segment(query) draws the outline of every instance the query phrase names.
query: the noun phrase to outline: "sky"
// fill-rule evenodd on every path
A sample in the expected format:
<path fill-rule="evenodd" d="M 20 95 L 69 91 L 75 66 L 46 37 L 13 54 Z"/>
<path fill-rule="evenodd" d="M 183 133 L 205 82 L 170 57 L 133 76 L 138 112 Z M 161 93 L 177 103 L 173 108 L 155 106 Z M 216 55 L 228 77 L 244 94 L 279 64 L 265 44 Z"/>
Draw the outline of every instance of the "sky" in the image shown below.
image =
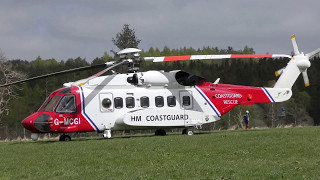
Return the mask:
<path fill-rule="evenodd" d="M 138 38 L 142 40 L 139 45 L 140 49 L 148 50 L 151 46 L 162 50 L 164 46 L 175 48 L 192 47 L 196 49 L 207 46 L 225 49 L 230 46 L 237 50 L 243 49 L 246 45 L 253 48 L 257 53 L 291 54 L 293 49 L 290 36 L 295 33 L 300 52 L 308 53 L 320 47 L 320 0 L 267 0 L 218 0 L 159 0 L 155 1 L 147 0 L 31 0 L 0 0 L 0 50 L 10 59 L 34 60 L 39 56 L 43 59 L 55 58 L 57 61 L 80 57 L 90 62 L 97 57 L 102 57 L 105 51 L 110 54 L 110 50 L 118 50 L 116 46 L 112 43 L 112 39 L 120 32 L 124 24 L 130 24 L 130 28 L 134 29 Z"/>

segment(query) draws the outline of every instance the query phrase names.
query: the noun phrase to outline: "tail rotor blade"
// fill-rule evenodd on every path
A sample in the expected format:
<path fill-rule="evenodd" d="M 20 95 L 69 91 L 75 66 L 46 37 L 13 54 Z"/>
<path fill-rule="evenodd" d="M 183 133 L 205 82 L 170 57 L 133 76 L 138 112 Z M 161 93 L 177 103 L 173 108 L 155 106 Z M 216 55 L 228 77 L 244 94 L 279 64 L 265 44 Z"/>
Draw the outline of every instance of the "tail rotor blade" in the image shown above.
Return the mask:
<path fill-rule="evenodd" d="M 309 57 L 309 58 L 319 53 L 320 53 L 320 48 L 318 48 L 318 49 L 311 52 L 306 55 Z"/>
<path fill-rule="evenodd" d="M 306 70 L 302 72 L 303 79 L 305 84 L 305 87 L 308 87 L 310 85 L 307 73 L 307 70 Z"/>
<path fill-rule="evenodd" d="M 294 55 L 299 55 L 300 53 L 298 49 L 298 47 L 295 37 L 294 33 L 291 37 L 292 42 L 294 51 Z"/>

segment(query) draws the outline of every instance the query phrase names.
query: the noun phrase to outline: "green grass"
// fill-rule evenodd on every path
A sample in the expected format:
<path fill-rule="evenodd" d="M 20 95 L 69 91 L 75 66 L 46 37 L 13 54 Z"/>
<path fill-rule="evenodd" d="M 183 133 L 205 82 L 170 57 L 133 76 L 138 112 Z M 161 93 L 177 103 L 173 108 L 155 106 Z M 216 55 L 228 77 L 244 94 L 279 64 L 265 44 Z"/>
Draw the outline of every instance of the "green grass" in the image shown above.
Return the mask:
<path fill-rule="evenodd" d="M 56 140 L 50 140 L 34 142 L 0 142 L 0 179 L 130 179 L 318 179 L 320 175 L 320 127 L 303 127 L 301 128 L 275 129 L 267 129 L 242 131 L 216 131 L 208 133 L 200 133 L 193 136 L 170 134 L 164 137 L 147 136 L 117 137 L 110 139 L 93 138 L 89 139 L 75 139 L 70 142 L 60 142 Z"/>

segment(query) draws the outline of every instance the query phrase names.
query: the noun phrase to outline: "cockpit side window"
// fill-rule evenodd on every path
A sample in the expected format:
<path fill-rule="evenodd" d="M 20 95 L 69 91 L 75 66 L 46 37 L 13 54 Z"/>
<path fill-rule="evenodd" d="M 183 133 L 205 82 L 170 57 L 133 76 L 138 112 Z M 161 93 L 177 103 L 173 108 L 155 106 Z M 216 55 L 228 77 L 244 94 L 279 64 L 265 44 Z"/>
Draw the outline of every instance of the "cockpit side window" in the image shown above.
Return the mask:
<path fill-rule="evenodd" d="M 43 107 L 42 111 L 46 111 L 53 112 L 56 106 L 56 105 L 61 97 L 62 96 L 56 96 L 52 97 L 46 105 L 45 103 L 44 109 Z"/>
<path fill-rule="evenodd" d="M 49 95 L 46 99 L 37 111 L 39 111 L 49 103 L 49 101 L 47 101 L 51 98 L 50 97 Z"/>
<path fill-rule="evenodd" d="M 61 100 L 56 109 L 56 112 L 59 113 L 75 113 L 76 111 L 76 100 L 74 95 L 65 95 Z"/>

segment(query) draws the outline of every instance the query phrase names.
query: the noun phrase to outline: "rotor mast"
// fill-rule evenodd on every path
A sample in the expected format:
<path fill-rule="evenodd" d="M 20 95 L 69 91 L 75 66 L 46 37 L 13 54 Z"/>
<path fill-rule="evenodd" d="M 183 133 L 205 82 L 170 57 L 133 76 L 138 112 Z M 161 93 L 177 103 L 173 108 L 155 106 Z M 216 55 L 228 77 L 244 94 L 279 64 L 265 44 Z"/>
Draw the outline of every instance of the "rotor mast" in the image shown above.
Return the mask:
<path fill-rule="evenodd" d="M 128 69 L 127 71 L 130 72 L 135 72 L 139 70 L 139 67 L 135 67 L 135 64 L 139 64 L 142 60 L 140 57 L 140 54 L 141 50 L 136 48 L 127 48 L 122 50 L 117 53 L 120 57 L 120 60 L 124 60 L 127 61 Z"/>

